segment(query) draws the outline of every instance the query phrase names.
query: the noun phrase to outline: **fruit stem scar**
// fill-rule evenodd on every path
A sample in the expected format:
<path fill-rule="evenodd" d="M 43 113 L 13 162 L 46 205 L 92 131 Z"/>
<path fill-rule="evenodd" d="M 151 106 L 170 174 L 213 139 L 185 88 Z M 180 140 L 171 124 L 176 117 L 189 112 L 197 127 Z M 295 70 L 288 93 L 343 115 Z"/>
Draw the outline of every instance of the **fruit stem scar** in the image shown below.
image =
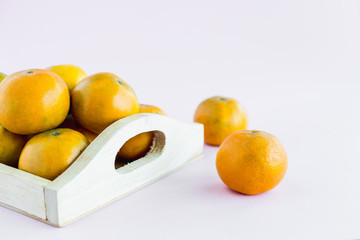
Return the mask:
<path fill-rule="evenodd" d="M 56 136 L 57 136 L 61 134 L 59 131 L 55 131 L 51 133 L 51 135 Z"/>
<path fill-rule="evenodd" d="M 227 101 L 227 99 L 222 97 L 221 96 L 220 101 Z"/>
<path fill-rule="evenodd" d="M 27 74 L 29 74 L 33 73 L 33 71 L 28 71 Z"/>
<path fill-rule="evenodd" d="M 124 84 L 121 80 L 117 79 L 117 82 L 124 86 L 126 86 Z"/>
<path fill-rule="evenodd" d="M 250 131 L 250 133 L 257 133 L 257 131 Z"/>

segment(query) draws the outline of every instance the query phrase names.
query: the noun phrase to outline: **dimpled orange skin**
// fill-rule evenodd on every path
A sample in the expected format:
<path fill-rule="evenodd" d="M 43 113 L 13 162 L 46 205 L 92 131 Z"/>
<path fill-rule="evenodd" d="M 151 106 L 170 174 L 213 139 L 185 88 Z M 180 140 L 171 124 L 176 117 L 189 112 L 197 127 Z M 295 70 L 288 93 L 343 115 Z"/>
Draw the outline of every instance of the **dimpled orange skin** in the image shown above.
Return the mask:
<path fill-rule="evenodd" d="M 215 96 L 207 99 L 200 103 L 195 112 L 194 117 L 194 122 L 200 123 L 204 125 L 204 139 L 207 144 L 218 146 L 222 143 L 224 139 L 232 133 L 239 130 L 243 130 L 247 128 L 247 115 L 245 109 L 236 100 L 229 98 L 219 96 Z"/>
<path fill-rule="evenodd" d="M 274 136 L 266 132 L 260 131 L 241 130 L 233 133 L 222 143 L 218 151 L 216 159 L 216 165 L 218 173 L 221 179 L 227 186 L 233 190 L 244 194 L 251 195 L 259 194 L 270 190 L 277 186 L 283 178 L 286 172 L 288 163 L 286 153 L 284 148 L 280 141 Z"/>
<path fill-rule="evenodd" d="M 97 134 L 96 134 L 80 126 L 75 120 L 72 115 L 68 115 L 64 122 L 58 127 L 61 128 L 67 128 L 72 129 L 81 133 L 87 138 L 90 143 L 99 135 Z"/>
<path fill-rule="evenodd" d="M 8 131 L 4 127 L 0 125 L 0 163 L 2 163 L 17 168 L 18 164 L 19 157 L 24 146 L 26 142 L 26 137 L 21 135 L 18 135 Z"/>
<path fill-rule="evenodd" d="M 27 135 L 33 134 L 45 131 L 56 127 L 62 123 L 66 117 L 70 106 L 70 98 L 67 86 L 63 80 L 57 75 L 51 71 L 39 69 L 32 69 L 14 73 L 5 78 L 0 85 L 0 123 L 8 130 L 16 134 Z"/>
<path fill-rule="evenodd" d="M 116 121 L 122 118 L 139 112 L 139 105 L 135 94 L 131 87 L 121 79 L 112 73 L 100 73 L 91 75 L 82 80 L 74 89 L 71 96 L 72 100 L 72 114 L 77 122 L 83 127 L 93 132 L 98 134 L 111 124 Z"/>
<path fill-rule="evenodd" d="M 30 139 L 25 146 L 21 154 L 19 161 L 19 169 L 50 180 L 53 180 L 66 170 L 77 158 L 85 149 L 89 143 L 85 136 L 75 130 L 63 128 L 51 130 L 39 134 Z"/>
<path fill-rule="evenodd" d="M 117 159 L 124 162 L 131 161 L 138 159 L 146 155 L 146 154 L 150 149 L 152 145 L 154 134 L 153 132 L 143 132 L 145 133 L 141 133 L 130 139 L 122 146 L 117 155 Z M 166 115 L 164 111 L 159 108 L 155 106 L 151 105 L 140 104 L 140 113 L 153 113 L 162 115 Z"/>

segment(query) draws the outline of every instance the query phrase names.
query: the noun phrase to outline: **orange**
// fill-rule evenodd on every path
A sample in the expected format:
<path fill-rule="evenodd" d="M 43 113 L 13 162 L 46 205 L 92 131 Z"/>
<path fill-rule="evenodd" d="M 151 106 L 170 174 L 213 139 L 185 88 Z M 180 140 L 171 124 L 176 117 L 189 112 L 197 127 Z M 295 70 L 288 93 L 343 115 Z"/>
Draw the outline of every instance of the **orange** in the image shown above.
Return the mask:
<path fill-rule="evenodd" d="M 166 115 L 166 113 L 161 109 L 157 107 L 152 105 L 140 104 L 139 107 L 140 105 L 139 112 L 142 113 L 153 113 L 162 115 Z"/>
<path fill-rule="evenodd" d="M 13 167 L 17 167 L 20 154 L 26 142 L 26 137 L 24 136 L 18 135 L 8 131 L 4 127 L 0 125 L 0 163 L 2 163 Z"/>
<path fill-rule="evenodd" d="M 238 103 L 235 99 L 217 96 L 206 99 L 200 103 L 195 112 L 194 117 L 194 122 L 200 123 L 204 125 L 204 139 L 206 143 L 217 146 L 221 144 L 225 138 L 235 131 L 242 130 L 246 129 L 247 125 L 247 115 L 243 106 Z"/>
<path fill-rule="evenodd" d="M 77 122 L 83 127 L 93 132 L 98 134 L 111 124 L 116 121 L 122 118 L 139 112 L 139 105 L 135 94 L 131 87 L 121 79 L 112 73 L 98 73 L 87 77 L 78 84 L 73 91 L 71 96 L 72 98 L 72 114 Z"/>
<path fill-rule="evenodd" d="M 79 82 L 84 79 L 87 75 L 82 69 L 77 66 L 73 65 L 66 64 L 64 65 L 60 65 L 52 66 L 45 69 L 52 71 L 61 77 L 65 82 L 71 94 L 72 91 Z"/>
<path fill-rule="evenodd" d="M 154 136 L 154 132 L 150 131 L 152 132 L 147 132 L 141 133 L 130 139 L 122 146 L 117 155 L 117 159 L 120 161 L 124 161 L 126 162 L 135 160 L 145 156 L 146 154 L 151 148 L 153 141 Z M 163 115 L 167 115 L 161 109 L 155 106 L 150 105 L 140 104 L 140 113 L 154 113 Z"/>
<path fill-rule="evenodd" d="M 60 128 L 67 128 L 72 129 L 81 133 L 87 138 L 89 142 L 91 142 L 96 138 L 98 134 L 96 134 L 80 126 L 75 120 L 72 115 L 68 115 L 64 122 L 60 125 Z"/>
<path fill-rule="evenodd" d="M 89 143 L 85 136 L 75 130 L 63 128 L 59 128 L 41 133 L 30 139 L 26 144 L 21 154 L 19 161 L 19 169 L 50 180 L 53 180 L 66 170 L 77 158 L 85 149 Z"/>
<path fill-rule="evenodd" d="M 29 135 L 45 131 L 56 127 L 62 123 L 66 117 L 69 110 L 70 100 L 68 89 L 64 81 L 57 75 L 51 71 L 39 69 L 31 69 L 14 73 L 6 77 L 4 81 L 0 85 L 0 123 L 8 130 L 16 134 Z"/>
<path fill-rule="evenodd" d="M 144 132 L 133 137 L 126 142 L 120 149 L 117 155 L 117 158 L 119 161 L 126 162 L 135 160 L 145 156 L 146 154 L 150 149 L 151 148 L 154 136 L 154 133 L 150 131 L 151 132 Z"/>
<path fill-rule="evenodd" d="M 6 76 L 7 75 L 1 72 L 0 73 L 0 82 L 2 82 L 2 81 Z"/>
<path fill-rule="evenodd" d="M 238 192 L 249 195 L 259 194 L 268 191 L 278 185 L 283 178 L 286 172 L 288 163 L 286 153 L 284 148 L 280 141 L 274 136 L 266 132 L 260 131 L 241 130 L 233 133 L 222 143 L 218 151 L 216 159 L 216 165 L 218 173 L 222 181 L 231 189 Z"/>

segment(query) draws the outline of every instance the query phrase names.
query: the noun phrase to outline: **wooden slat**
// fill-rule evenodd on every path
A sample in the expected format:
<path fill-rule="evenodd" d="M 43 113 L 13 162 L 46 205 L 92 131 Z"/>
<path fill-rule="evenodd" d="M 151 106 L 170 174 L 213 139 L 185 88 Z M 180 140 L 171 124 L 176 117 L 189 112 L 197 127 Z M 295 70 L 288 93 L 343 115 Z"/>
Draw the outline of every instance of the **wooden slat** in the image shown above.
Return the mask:
<path fill-rule="evenodd" d="M 44 194 L 44 187 L 51 182 L 45 179 L 3 164 L 0 164 L 0 205 L 5 206 L 30 216 L 46 220 L 46 210 Z"/>

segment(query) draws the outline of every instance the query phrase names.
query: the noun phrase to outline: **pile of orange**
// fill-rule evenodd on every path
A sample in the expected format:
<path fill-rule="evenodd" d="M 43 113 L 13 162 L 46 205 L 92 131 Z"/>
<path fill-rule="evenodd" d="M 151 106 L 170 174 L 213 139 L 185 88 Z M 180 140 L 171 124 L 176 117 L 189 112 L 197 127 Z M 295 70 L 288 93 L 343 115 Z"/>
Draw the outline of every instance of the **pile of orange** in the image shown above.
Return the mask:
<path fill-rule="evenodd" d="M 205 142 L 211 145 L 220 146 L 216 159 L 216 168 L 221 179 L 227 186 L 233 190 L 244 194 L 251 195 L 262 193 L 267 191 L 278 185 L 285 175 L 287 168 L 287 158 L 285 150 L 281 143 L 275 136 L 263 131 L 254 131 L 246 130 L 248 121 L 246 112 L 243 107 L 234 99 L 217 96 L 202 101 L 195 112 L 194 121 L 204 125 L 204 138 Z"/>
<path fill-rule="evenodd" d="M 112 123 L 124 117 L 142 112 L 165 114 L 161 109 L 150 105 L 139 105 L 135 92 L 124 80 L 111 73 L 99 73 L 88 76 L 82 69 L 73 65 L 60 65 L 42 69 L 32 69 L 18 72 L 8 75 L 0 73 L 0 163 L 15 167 L 47 179 L 53 180 L 68 168 L 94 139 L 99 134 Z M 118 154 L 118 161 L 129 162 L 144 156 L 152 145 L 153 132 L 140 134 L 129 140 L 121 149 Z"/>
<path fill-rule="evenodd" d="M 53 180 L 68 168 L 86 148 L 103 130 L 116 121 L 127 116 L 139 113 L 150 113 L 166 115 L 162 110 L 155 106 L 139 104 L 134 90 L 122 79 L 111 73 L 99 73 L 88 76 L 82 69 L 73 65 L 59 65 L 43 69 L 33 69 L 17 72 L 10 75 L 0 74 L 0 163 L 15 167 L 47 179 Z M 241 104 L 234 99 L 219 96 L 207 99 L 199 104 L 195 112 L 194 121 L 204 125 L 204 141 L 210 145 L 220 146 L 216 159 L 216 167 L 221 180 L 231 189 L 248 195 L 263 193 L 275 187 L 283 178 L 287 168 L 287 157 L 283 146 L 276 137 L 266 132 L 246 130 L 248 123 L 247 113 Z M 145 156 L 153 144 L 154 132 L 144 132 L 130 139 L 122 146 L 117 155 L 117 161 L 122 164 L 130 162 Z"/>

